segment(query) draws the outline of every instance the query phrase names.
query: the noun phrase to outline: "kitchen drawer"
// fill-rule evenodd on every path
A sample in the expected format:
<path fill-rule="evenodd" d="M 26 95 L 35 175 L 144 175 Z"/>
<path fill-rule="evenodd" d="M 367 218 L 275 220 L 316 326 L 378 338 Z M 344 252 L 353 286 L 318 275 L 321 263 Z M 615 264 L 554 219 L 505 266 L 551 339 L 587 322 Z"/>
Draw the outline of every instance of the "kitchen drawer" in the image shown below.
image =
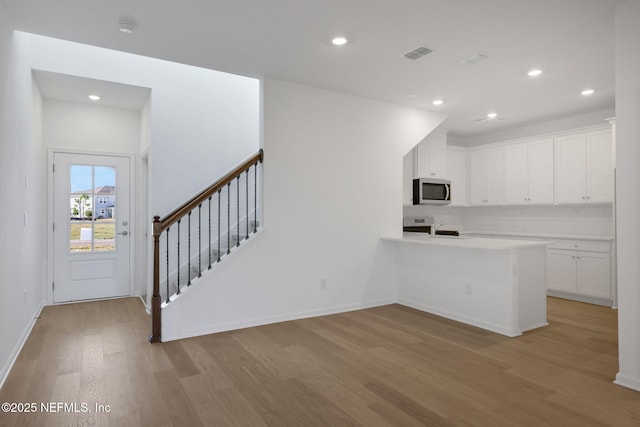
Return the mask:
<path fill-rule="evenodd" d="M 570 241 L 559 241 L 551 242 L 548 246 L 549 249 L 571 250 L 574 251 L 599 252 L 602 253 L 610 253 L 611 249 L 610 242 L 604 241 L 587 241 L 574 240 Z"/>

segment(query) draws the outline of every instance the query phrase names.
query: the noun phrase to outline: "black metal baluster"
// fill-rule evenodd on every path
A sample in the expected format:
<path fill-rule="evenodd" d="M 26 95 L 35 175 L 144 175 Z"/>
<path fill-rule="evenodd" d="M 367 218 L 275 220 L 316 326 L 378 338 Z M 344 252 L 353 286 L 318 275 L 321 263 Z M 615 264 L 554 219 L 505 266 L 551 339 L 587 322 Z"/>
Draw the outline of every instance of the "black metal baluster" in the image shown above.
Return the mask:
<path fill-rule="evenodd" d="M 239 190 L 240 182 L 240 176 L 238 176 L 236 181 L 237 187 L 237 239 L 237 243 L 236 247 L 240 246 L 240 239 L 241 241 L 240 234 L 240 199 L 239 201 L 240 195 L 240 188 Z"/>
<path fill-rule="evenodd" d="M 217 262 L 221 261 L 220 253 L 221 255 L 221 193 L 222 189 L 218 189 L 218 214 L 217 218 L 218 228 L 217 232 L 218 231 L 217 235 L 218 239 L 218 243 L 217 248 L 218 246 L 217 257 Z"/>
<path fill-rule="evenodd" d="M 166 250 L 166 284 L 167 292 L 166 303 L 168 304 L 170 301 L 169 296 L 170 298 L 170 294 L 169 273 L 169 234 L 170 228 L 167 228 L 167 236 L 166 241 L 167 245 Z"/>
<path fill-rule="evenodd" d="M 208 201 L 208 257 L 209 261 L 208 265 L 208 269 L 211 269 L 212 265 L 212 260 L 211 256 L 212 252 L 211 243 L 211 204 L 212 196 L 209 196 Z"/>
<path fill-rule="evenodd" d="M 257 171 L 258 163 L 257 161 L 254 165 L 254 233 L 258 232 L 257 231 Z"/>
<path fill-rule="evenodd" d="M 231 183 L 228 183 L 227 186 L 228 191 L 227 198 L 227 204 L 228 208 L 227 211 L 227 227 L 228 225 L 227 236 L 228 243 L 227 248 L 227 254 L 230 254 L 230 189 Z"/>
<path fill-rule="evenodd" d="M 177 222 L 177 293 L 179 296 L 180 292 L 180 228 L 181 220 L 180 218 Z"/>
<path fill-rule="evenodd" d="M 201 277 L 202 273 L 201 264 L 201 210 L 202 204 L 199 204 L 198 209 L 198 250 L 199 248 L 198 255 L 198 268 L 199 272 L 198 277 Z"/>
<path fill-rule="evenodd" d="M 249 187 L 249 182 L 248 184 L 249 176 L 249 172 L 250 168 L 246 170 L 246 195 L 245 193 L 246 199 L 246 234 L 245 238 L 248 239 L 249 237 L 249 193 L 248 195 Z"/>
<path fill-rule="evenodd" d="M 189 212 L 188 215 L 188 279 L 187 286 L 190 286 L 191 282 L 191 218 L 192 212 Z"/>

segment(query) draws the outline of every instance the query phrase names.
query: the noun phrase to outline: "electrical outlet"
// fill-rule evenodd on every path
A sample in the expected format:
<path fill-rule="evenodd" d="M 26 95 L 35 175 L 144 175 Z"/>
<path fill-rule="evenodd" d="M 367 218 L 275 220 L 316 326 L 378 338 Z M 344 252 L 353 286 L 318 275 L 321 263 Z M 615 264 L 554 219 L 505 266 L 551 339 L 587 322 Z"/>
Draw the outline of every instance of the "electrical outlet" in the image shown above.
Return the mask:
<path fill-rule="evenodd" d="M 326 278 L 322 278 L 321 281 L 321 285 L 320 283 L 321 289 L 327 289 L 327 280 Z"/>
<path fill-rule="evenodd" d="M 470 283 L 465 283 L 465 294 L 468 295 L 472 295 L 472 288 Z"/>
<path fill-rule="evenodd" d="M 28 291 L 26 290 L 24 290 L 24 305 L 27 305 L 28 299 Z"/>
<path fill-rule="evenodd" d="M 23 216 L 23 226 L 26 227 L 27 227 L 28 223 L 28 215 L 26 211 L 24 211 Z"/>

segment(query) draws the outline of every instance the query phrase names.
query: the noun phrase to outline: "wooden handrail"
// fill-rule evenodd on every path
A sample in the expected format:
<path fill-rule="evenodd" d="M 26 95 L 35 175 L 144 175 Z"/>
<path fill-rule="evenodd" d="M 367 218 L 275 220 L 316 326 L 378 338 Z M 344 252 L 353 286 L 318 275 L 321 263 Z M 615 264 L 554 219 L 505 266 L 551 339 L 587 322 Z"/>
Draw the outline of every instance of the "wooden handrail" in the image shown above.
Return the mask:
<path fill-rule="evenodd" d="M 165 230 L 178 220 L 183 217 L 219 190 L 232 181 L 251 166 L 259 162 L 263 162 L 263 151 L 261 148 L 259 152 L 250 158 L 210 186 L 198 194 L 178 208 L 160 220 L 161 225 L 159 232 L 160 233 Z"/>
<path fill-rule="evenodd" d="M 253 156 L 188 201 L 165 217 L 161 219 L 158 215 L 154 217 L 153 226 L 153 291 L 151 303 L 152 319 L 152 331 L 149 339 L 150 343 L 161 342 L 161 305 L 160 282 L 159 266 L 160 262 L 160 236 L 164 230 L 196 208 L 211 196 L 238 177 L 252 166 L 263 161 L 263 151 L 261 148 L 258 153 Z"/>

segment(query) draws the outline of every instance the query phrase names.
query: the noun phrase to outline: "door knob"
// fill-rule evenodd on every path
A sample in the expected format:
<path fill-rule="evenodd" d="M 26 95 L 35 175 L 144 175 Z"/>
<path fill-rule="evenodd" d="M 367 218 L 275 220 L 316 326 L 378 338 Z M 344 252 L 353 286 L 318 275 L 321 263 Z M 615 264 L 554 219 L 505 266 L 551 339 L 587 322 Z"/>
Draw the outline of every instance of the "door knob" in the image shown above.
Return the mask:
<path fill-rule="evenodd" d="M 125 229 L 125 231 L 117 233 L 118 234 L 125 236 L 129 235 L 128 234 L 128 233 Z"/>

